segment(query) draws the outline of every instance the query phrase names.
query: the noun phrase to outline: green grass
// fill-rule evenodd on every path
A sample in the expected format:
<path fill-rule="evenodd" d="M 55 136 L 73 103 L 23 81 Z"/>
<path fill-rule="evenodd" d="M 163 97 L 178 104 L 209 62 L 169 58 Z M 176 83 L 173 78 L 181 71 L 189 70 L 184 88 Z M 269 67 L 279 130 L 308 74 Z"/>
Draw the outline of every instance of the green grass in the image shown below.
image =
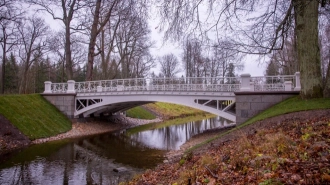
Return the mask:
<path fill-rule="evenodd" d="M 330 109 L 330 98 L 322 98 L 306 100 L 302 100 L 299 96 L 295 96 L 279 103 L 265 110 L 254 117 L 232 129 L 222 133 L 215 137 L 207 140 L 203 142 L 188 149 L 185 153 L 188 153 L 216 139 L 235 131 L 246 126 L 265 119 L 290 113 L 295 112 L 311 110 L 326 109 Z"/>
<path fill-rule="evenodd" d="M 302 100 L 299 96 L 295 96 L 295 97 L 290 98 L 275 105 L 268 109 L 267 109 L 256 116 L 248 120 L 244 123 L 241 125 L 248 125 L 253 123 L 257 121 L 264 120 L 264 119 L 276 116 L 293 112 L 305 111 L 307 110 L 326 109 L 330 109 L 330 98 L 322 98 L 306 100 Z"/>
<path fill-rule="evenodd" d="M 189 107 L 181 105 L 168 103 L 161 102 L 157 102 L 155 103 L 150 103 L 143 106 L 136 107 L 128 110 L 127 112 L 127 116 L 129 117 L 143 119 L 147 119 L 151 120 L 156 118 L 156 116 L 149 111 L 147 110 L 151 110 L 165 119 L 171 119 L 180 117 L 184 117 L 198 115 L 205 114 L 205 112 L 200 110 L 199 110 Z"/>
<path fill-rule="evenodd" d="M 160 102 L 155 102 L 157 103 L 152 103 L 145 105 L 148 109 L 153 110 L 153 111 L 158 113 L 159 114 L 163 117 L 168 118 L 174 118 L 179 117 L 196 115 L 201 114 L 202 114 L 206 113 L 200 110 L 185 106 L 181 105 L 168 103 Z"/>
<path fill-rule="evenodd" d="M 71 129 L 71 123 L 69 119 L 59 111 L 56 107 L 51 104 L 40 95 L 38 94 L 31 94 L 29 95 L 10 95 L 0 96 L 0 113 L 5 117 L 24 134 L 32 140 L 40 138 L 48 137 L 56 135 L 67 131 Z"/>
<path fill-rule="evenodd" d="M 144 119 L 151 120 L 156 118 L 157 117 L 144 108 L 140 106 L 139 107 L 135 107 L 131 109 L 127 110 L 127 112 L 126 112 L 128 117 L 136 118 L 140 119 Z"/>

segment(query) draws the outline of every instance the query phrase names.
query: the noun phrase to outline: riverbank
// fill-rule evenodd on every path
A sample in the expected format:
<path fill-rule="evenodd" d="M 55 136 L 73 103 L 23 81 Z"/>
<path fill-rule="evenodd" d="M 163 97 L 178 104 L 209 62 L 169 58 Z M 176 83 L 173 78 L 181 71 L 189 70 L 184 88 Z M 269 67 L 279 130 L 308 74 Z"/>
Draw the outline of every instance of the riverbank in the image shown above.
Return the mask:
<path fill-rule="evenodd" d="M 162 120 L 161 118 L 157 118 L 152 120 L 145 120 L 133 118 L 131 118 L 123 116 L 116 116 L 115 119 L 109 120 L 111 121 L 105 120 L 90 120 L 80 121 L 74 120 L 72 123 L 72 128 L 70 131 L 52 137 L 39 139 L 32 141 L 32 144 L 38 144 L 51 141 L 71 138 L 75 138 L 89 136 L 94 135 L 111 132 L 123 129 L 125 129 L 141 125 L 152 123 L 161 122 Z"/>
<path fill-rule="evenodd" d="M 82 120 L 72 120 L 72 129 L 64 133 L 59 134 L 55 136 L 33 140 L 32 141 L 27 137 L 23 134 L 7 120 L 4 116 L 0 115 L 0 156 L 15 150 L 26 147 L 32 144 L 39 144 L 47 142 L 52 141 L 71 138 L 76 138 L 94 135 L 125 129 L 141 125 L 152 123 L 160 122 L 163 120 L 159 117 L 152 120 L 145 120 L 120 116 L 116 116 L 115 119 L 110 120 L 94 120 L 90 119 Z"/>
<path fill-rule="evenodd" d="M 136 184 L 326 184 L 330 183 L 330 175 L 329 171 L 330 167 L 330 109 L 324 110 L 315 110 L 295 112 L 269 118 L 241 128 L 235 128 L 220 137 L 221 133 L 217 133 L 203 134 L 195 137 L 181 147 L 184 151 L 186 148 L 184 145 L 191 145 L 191 142 L 200 143 L 211 138 L 216 138 L 189 153 L 187 153 L 179 158 L 175 156 L 169 159 L 165 164 L 161 164 L 152 170 L 148 170 L 143 174 L 137 177 L 127 184 L 131 185 Z"/>

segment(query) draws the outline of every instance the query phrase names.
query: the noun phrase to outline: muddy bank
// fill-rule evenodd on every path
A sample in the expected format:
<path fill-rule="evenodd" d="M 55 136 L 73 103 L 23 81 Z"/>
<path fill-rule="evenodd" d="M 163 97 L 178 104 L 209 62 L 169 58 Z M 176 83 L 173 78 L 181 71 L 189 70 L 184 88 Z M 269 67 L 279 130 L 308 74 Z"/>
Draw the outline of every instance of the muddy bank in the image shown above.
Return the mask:
<path fill-rule="evenodd" d="M 9 120 L 7 120 L 4 116 L 0 115 L 0 155 L 16 149 L 19 148 L 23 147 L 28 146 L 31 142 L 28 137 L 23 134 L 15 127 L 11 124 Z"/>

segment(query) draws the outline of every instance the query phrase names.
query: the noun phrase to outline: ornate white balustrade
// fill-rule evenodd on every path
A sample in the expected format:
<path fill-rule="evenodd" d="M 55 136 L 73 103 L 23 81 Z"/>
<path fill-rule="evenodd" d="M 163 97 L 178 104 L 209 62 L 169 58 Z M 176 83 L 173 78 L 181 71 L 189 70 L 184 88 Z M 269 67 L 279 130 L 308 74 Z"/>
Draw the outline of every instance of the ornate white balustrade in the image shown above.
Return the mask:
<path fill-rule="evenodd" d="M 226 92 L 249 91 L 300 91 L 300 75 L 298 71 L 295 75 L 275 76 L 268 76 L 252 77 L 248 74 L 243 74 L 239 77 L 224 78 L 218 77 L 202 77 L 194 78 L 196 77 L 180 78 L 145 78 L 123 79 L 105 80 L 95 81 L 77 82 L 70 80 L 66 83 L 54 83 L 47 81 L 45 83 L 45 89 L 44 93 L 96 93 L 118 91 L 159 91 L 163 92 L 172 91 L 183 91 L 190 92 L 194 91 L 215 92 Z"/>

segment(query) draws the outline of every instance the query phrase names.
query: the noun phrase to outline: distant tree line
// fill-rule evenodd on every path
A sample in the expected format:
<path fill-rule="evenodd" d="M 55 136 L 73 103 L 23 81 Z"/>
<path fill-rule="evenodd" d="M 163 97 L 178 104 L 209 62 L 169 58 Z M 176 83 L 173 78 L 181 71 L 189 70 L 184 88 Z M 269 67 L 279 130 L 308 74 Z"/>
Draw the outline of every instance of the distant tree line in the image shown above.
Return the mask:
<path fill-rule="evenodd" d="M 129 0 L 125 1 L 115 0 L 65 0 L 61 1 L 45 0 L 0 0 L 0 38 L 2 62 L 1 69 L 1 93 L 31 93 L 42 92 L 44 87 L 44 81 L 65 82 L 70 79 L 79 81 L 105 79 L 145 77 L 155 64 L 155 60 L 149 51 L 153 44 L 150 39 L 150 31 L 147 24 L 148 2 Z M 61 27 L 57 30 L 52 30 L 45 21 L 44 14 L 59 22 Z"/>
<path fill-rule="evenodd" d="M 142 78 L 150 75 L 152 69 L 158 64 L 160 65 L 158 76 L 174 77 L 181 72 L 190 77 L 199 77 L 234 76 L 234 69 L 240 70 L 243 66 L 240 62 L 240 56 L 221 47 L 230 44 L 225 42 L 221 45 L 217 43 L 210 47 L 203 46 L 201 41 L 194 38 L 187 39 L 182 45 L 183 51 L 182 56 L 176 56 L 171 53 L 157 58 L 149 51 L 154 44 L 151 40 L 148 22 L 149 10 L 152 1 L 142 0 L 129 0 L 125 1 L 119 0 L 64 0 L 60 1 L 46 0 L 0 0 L 0 38 L 1 50 L 0 93 L 39 93 L 44 91 L 44 81 L 65 82 L 71 79 L 77 81 L 124 78 Z M 48 17 L 60 24 L 58 29 L 52 29 L 44 17 Z"/>

